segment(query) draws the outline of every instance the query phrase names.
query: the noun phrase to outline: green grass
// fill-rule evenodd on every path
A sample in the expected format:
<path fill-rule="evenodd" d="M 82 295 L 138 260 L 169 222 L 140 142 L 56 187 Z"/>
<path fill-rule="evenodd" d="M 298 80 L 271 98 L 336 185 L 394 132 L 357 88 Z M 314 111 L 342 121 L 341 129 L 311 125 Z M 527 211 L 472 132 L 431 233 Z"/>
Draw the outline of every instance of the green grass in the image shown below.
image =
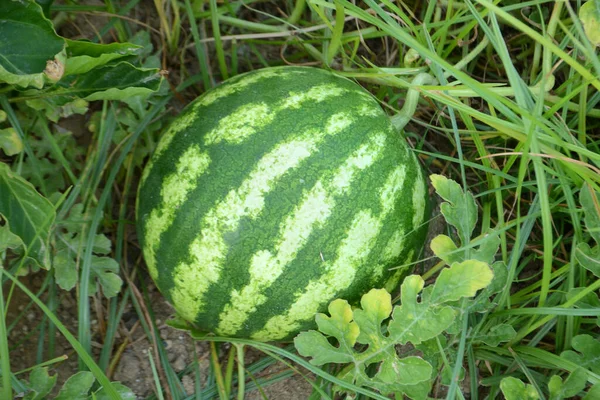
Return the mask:
<path fill-rule="evenodd" d="M 66 144 L 59 141 L 59 127 L 43 112 L 29 109 L 21 94 L 0 83 L 1 107 L 9 116 L 0 128 L 14 127 L 24 143 L 24 152 L 10 157 L 0 151 L 1 160 L 32 181 L 42 195 L 55 200 L 59 229 L 77 204 L 84 206 L 83 239 L 77 253 L 77 326 L 66 327 L 59 317 L 60 301 L 64 293 L 53 277 L 45 279 L 43 287 L 30 290 L 11 250 L 1 253 L 4 268 L 0 301 L 0 366 L 2 370 L 1 398 L 11 398 L 27 375 L 11 366 L 11 346 L 26 346 L 9 342 L 10 332 L 23 322 L 25 312 L 7 314 L 14 291 L 24 291 L 44 317 L 31 334 L 36 343 L 38 366 L 60 364 L 65 357 L 55 351 L 55 332 L 62 334 L 74 348 L 80 370 L 90 370 L 105 390 L 111 390 L 110 377 L 122 353 L 131 343 L 124 339 L 121 324 L 127 309 L 133 309 L 151 349 L 148 354 L 158 399 L 242 398 L 251 391 L 267 391 L 269 385 L 296 374 L 312 382 L 313 398 L 334 398 L 333 385 L 345 385 L 335 377 L 335 367 L 320 369 L 299 358 L 294 349 L 236 340 L 227 356 L 211 341 L 211 364 L 204 370 L 197 361 L 176 373 L 161 338 L 148 292 L 149 282 L 134 233 L 135 190 L 145 158 L 155 145 L 165 121 L 198 95 L 227 78 L 251 69 L 287 64 L 311 65 L 334 69 L 360 83 L 373 93 L 404 133 L 428 171 L 450 177 L 475 194 L 480 214 L 474 238 L 463 241 L 461 249 L 470 251 L 480 243 L 479 233 L 493 231 L 502 237 L 497 259 L 507 266 L 509 284 L 494 300 L 496 305 L 491 312 L 470 314 L 445 345 L 438 341 L 451 376 L 457 379 L 463 366 L 471 384 L 454 379 L 444 387 L 437 370 L 433 387 L 439 398 L 501 398 L 500 381 L 507 376 L 519 377 L 547 399 L 549 377 L 574 371 L 580 365 L 559 356 L 572 348 L 573 338 L 584 333 L 598 338 L 598 278 L 577 262 L 575 249 L 582 243 L 594 244 L 581 207 L 580 192 L 584 184 L 600 192 L 600 62 L 597 49 L 589 42 L 577 14 L 582 2 L 527 1 L 522 3 L 476 0 L 406 3 L 389 1 L 306 0 L 265 2 L 257 0 L 217 1 L 108 1 L 103 5 L 70 2 L 52 5 L 50 14 L 60 35 L 105 43 L 134 40 L 135 33 L 152 27 L 151 39 L 154 49 L 144 57 L 169 72 L 165 88 L 143 107 L 111 101 L 92 102 L 84 118 L 95 127 Z M 96 233 L 104 233 L 112 243 L 111 257 L 119 263 L 124 284 L 118 297 L 89 296 Z M 475 335 L 501 323 L 513 326 L 517 336 L 494 347 L 474 340 Z M 244 365 L 242 356 L 250 347 L 266 354 L 263 360 Z M 585 364 L 588 387 L 600 381 L 600 366 Z M 47 158 L 64 183 L 57 188 L 56 176 L 40 176 Z M 186 396 L 182 382 L 184 373 L 195 379 L 196 394 Z M 290 364 L 284 372 L 263 374 L 278 359 Z M 363 397 L 384 398 L 368 389 L 349 386 Z M 424 275 L 433 279 L 444 265 L 439 264 Z M 90 322 L 101 317 L 106 328 L 101 331 Z M 401 109 L 407 95 L 417 108 Z M 92 352 L 93 342 L 103 343 L 102 351 Z M 40 153 L 40 142 L 49 150 Z M 45 277 L 53 272 L 34 272 Z M 208 377 L 202 386 L 199 376 Z"/>

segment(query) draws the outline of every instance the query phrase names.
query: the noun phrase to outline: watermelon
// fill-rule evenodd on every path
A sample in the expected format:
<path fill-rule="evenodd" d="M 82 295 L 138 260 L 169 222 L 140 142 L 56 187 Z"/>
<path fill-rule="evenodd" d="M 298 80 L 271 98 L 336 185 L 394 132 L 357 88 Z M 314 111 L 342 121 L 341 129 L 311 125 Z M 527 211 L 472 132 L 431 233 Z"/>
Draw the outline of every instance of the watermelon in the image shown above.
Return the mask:
<path fill-rule="evenodd" d="M 204 331 L 227 337 L 250 338 L 261 341 L 286 340 L 313 325 L 315 313 L 323 311 L 335 297 L 356 301 L 372 287 L 393 288 L 410 270 L 410 264 L 423 246 L 427 214 L 427 187 L 419 163 L 400 133 L 396 131 L 376 100 L 355 82 L 325 70 L 307 67 L 274 67 L 239 75 L 208 91 L 187 106 L 164 133 L 141 177 L 136 206 L 138 236 L 151 278 L 180 316 Z"/>

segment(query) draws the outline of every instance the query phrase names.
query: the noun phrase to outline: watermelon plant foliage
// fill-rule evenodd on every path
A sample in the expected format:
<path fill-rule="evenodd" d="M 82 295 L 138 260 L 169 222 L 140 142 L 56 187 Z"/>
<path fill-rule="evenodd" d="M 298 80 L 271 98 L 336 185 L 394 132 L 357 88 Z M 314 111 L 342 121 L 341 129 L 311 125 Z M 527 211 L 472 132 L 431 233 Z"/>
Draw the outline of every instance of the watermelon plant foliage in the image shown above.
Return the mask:
<path fill-rule="evenodd" d="M 405 393 L 410 396 L 422 397 L 429 392 L 434 370 L 428 362 L 417 356 L 398 357 L 395 345 L 417 345 L 439 335 L 451 325 L 456 317 L 457 310 L 446 303 L 475 295 L 477 291 L 487 286 L 492 281 L 492 271 L 485 263 L 475 260 L 468 260 L 444 269 L 434 284 L 424 289 L 424 281 L 420 276 L 412 275 L 406 278 L 401 286 L 401 301 L 399 306 L 392 307 L 390 294 L 383 289 L 373 289 L 361 298 L 361 307 L 353 310 L 345 300 L 336 300 L 329 305 L 329 315 L 317 314 L 316 321 L 320 332 L 314 331 L 303 332 L 295 338 L 294 343 L 300 354 L 311 358 L 311 363 L 318 365 L 329 363 L 352 363 L 340 376 L 344 379 L 361 386 L 368 386 L 385 394 L 394 393 Z M 371 378 L 365 370 L 374 363 L 379 364 L 377 373 Z M 338 346 L 332 346 L 326 336 L 337 338 Z M 353 348 L 358 344 L 367 345 L 366 349 L 357 351 Z M 391 316 L 391 320 L 386 324 L 381 324 Z"/>
<path fill-rule="evenodd" d="M 96 382 L 96 380 L 91 372 L 83 371 L 76 373 L 67 379 L 61 387 L 59 391 L 55 396 L 51 396 L 52 389 L 56 386 L 58 375 L 50 375 L 48 371 L 48 367 L 43 367 L 37 366 L 30 372 L 29 381 L 21 381 L 28 392 L 21 397 L 26 400 L 42 400 L 46 399 L 59 400 L 111 400 L 115 398 L 102 387 L 98 389 L 92 387 Z M 112 382 L 113 386 L 120 400 L 134 400 L 136 397 L 132 390 L 117 382 Z"/>
<path fill-rule="evenodd" d="M 478 250 L 469 252 L 457 247 L 449 236 L 439 235 L 432 243 L 433 251 L 448 265 L 440 271 L 435 283 L 425 287 L 423 277 L 415 275 L 408 276 L 401 285 L 399 305 L 393 306 L 390 294 L 384 289 L 373 289 L 362 297 L 360 307 L 353 309 L 347 301 L 339 299 L 329 305 L 329 315 L 317 313 L 316 320 L 318 329 L 300 333 L 293 341 L 300 355 L 309 357 L 312 364 L 319 366 L 330 363 L 349 363 L 338 375 L 340 379 L 358 386 L 371 388 L 385 394 L 406 395 L 414 399 L 425 399 L 438 375 L 438 370 L 442 367 L 442 382 L 448 383 L 452 371 L 440 360 L 439 345 L 446 340 L 444 334 L 456 334 L 456 325 L 471 312 L 485 310 L 491 307 L 490 297 L 501 290 L 506 282 L 506 267 L 500 263 L 490 266 L 498 247 L 497 236 L 490 232 L 480 243 Z M 471 193 L 462 190 L 456 182 L 439 175 L 432 175 L 431 179 L 438 194 L 445 200 L 441 207 L 442 213 L 447 222 L 456 227 L 460 240 L 469 244 L 477 216 L 477 209 Z M 507 325 L 501 325 L 486 331 L 480 331 L 476 340 L 485 341 L 495 345 L 514 337 L 514 329 Z M 396 346 L 408 344 L 422 351 L 422 356 L 411 354 L 400 356 Z M 468 304 L 464 308 L 461 301 L 466 299 Z"/>

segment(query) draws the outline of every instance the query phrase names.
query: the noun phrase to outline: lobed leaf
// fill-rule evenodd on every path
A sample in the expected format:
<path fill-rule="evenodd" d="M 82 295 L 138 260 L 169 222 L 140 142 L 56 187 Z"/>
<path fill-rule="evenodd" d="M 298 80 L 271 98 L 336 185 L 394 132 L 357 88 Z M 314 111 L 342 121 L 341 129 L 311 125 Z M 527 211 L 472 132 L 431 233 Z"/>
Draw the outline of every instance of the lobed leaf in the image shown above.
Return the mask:
<path fill-rule="evenodd" d="M 583 185 L 580 194 L 580 202 L 583 208 L 585 216 L 584 218 L 585 224 L 590 234 L 599 245 L 600 243 L 600 197 L 587 183 Z"/>
<path fill-rule="evenodd" d="M 535 400 L 539 399 L 539 395 L 535 389 L 531 384 L 526 384 L 520 380 L 516 378 L 512 377 L 503 378 L 500 384 L 500 388 L 505 397 L 506 400 Z"/>
<path fill-rule="evenodd" d="M 64 384 L 57 396 L 54 400 L 87 400 L 89 391 L 91 388 L 95 380 L 94 375 L 88 371 L 81 371 L 70 377 Z"/>
<path fill-rule="evenodd" d="M 495 325 L 490 328 L 489 331 L 485 332 L 473 337 L 473 343 L 482 342 L 492 347 L 496 347 L 502 342 L 507 342 L 513 339 L 517 334 L 515 330 L 512 325 L 506 324 L 498 324 L 500 325 Z"/>
<path fill-rule="evenodd" d="M 467 244 L 475 227 L 477 220 L 477 207 L 474 198 L 470 192 L 464 192 L 458 183 L 441 175 L 432 174 L 430 178 L 435 189 L 439 196 L 447 201 L 441 204 L 441 211 L 447 222 L 455 227 L 461 240 L 462 244 Z"/>
<path fill-rule="evenodd" d="M 447 268 L 442 270 L 433 288 L 431 295 L 431 301 L 437 304 L 458 300 L 464 297 L 473 297 L 477 291 L 488 286 L 492 281 L 493 277 L 493 273 L 489 266 L 483 262 L 475 260 L 468 260 L 463 262 L 453 264 L 451 268 Z"/>
<path fill-rule="evenodd" d="M 481 261 L 470 260 L 460 263 L 455 263 L 441 274 L 432 288 L 424 288 L 425 281 L 419 276 L 413 275 L 406 278 L 401 286 L 401 305 L 392 308 L 391 295 L 383 289 L 373 289 L 362 297 L 359 308 L 353 310 L 347 302 L 339 299 L 332 302 L 328 309 L 330 316 L 318 314 L 316 318 L 319 331 L 301 332 L 293 341 L 300 355 L 311 358 L 310 363 L 317 365 L 332 363 L 352 363 L 339 374 L 338 378 L 357 385 L 370 387 L 384 394 L 404 394 L 413 398 L 425 398 L 432 385 L 431 377 L 434 370 L 429 362 L 417 356 L 398 357 L 395 345 L 410 343 L 416 346 L 436 337 L 451 325 L 456 317 L 454 308 L 443 303 L 473 295 L 491 282 L 493 275 L 489 267 Z M 368 375 L 366 368 L 377 363 L 377 373 L 373 376 Z M 384 323 L 392 315 L 386 330 Z M 332 344 L 330 339 L 336 339 L 338 346 Z M 366 345 L 356 349 L 355 343 Z"/>
<path fill-rule="evenodd" d="M 575 250 L 575 257 L 578 263 L 584 268 L 593 273 L 596 277 L 600 277 L 600 244 L 592 248 L 586 243 L 579 243 Z"/>
<path fill-rule="evenodd" d="M 596 46 L 600 45 L 600 0 L 589 0 L 581 6 L 579 13 L 579 17 L 583 25 L 585 33 L 592 45 Z"/>
<path fill-rule="evenodd" d="M 561 353 L 561 357 L 595 373 L 600 373 L 600 342 L 591 336 L 586 334 L 582 334 L 574 337 L 571 344 L 574 350 L 568 350 Z"/>
<path fill-rule="evenodd" d="M 10 127 L 5 129 L 0 129 L 0 149 L 2 149 L 6 155 L 11 156 L 15 155 L 23 151 L 23 143 L 17 132 L 13 127 Z"/>
<path fill-rule="evenodd" d="M 47 395 L 51 392 L 55 385 L 57 380 L 57 375 L 50 376 L 48 373 L 48 367 L 40 367 L 38 366 L 33 369 L 30 374 L 29 378 L 29 382 L 28 386 L 30 390 L 24 398 L 26 400 L 41 400 L 45 399 Z"/>
<path fill-rule="evenodd" d="M 548 382 L 548 386 L 550 395 L 549 400 L 561 400 L 575 396 L 585 388 L 587 381 L 587 374 L 584 369 L 579 368 L 570 373 L 565 382 L 557 375 L 552 376 Z"/>

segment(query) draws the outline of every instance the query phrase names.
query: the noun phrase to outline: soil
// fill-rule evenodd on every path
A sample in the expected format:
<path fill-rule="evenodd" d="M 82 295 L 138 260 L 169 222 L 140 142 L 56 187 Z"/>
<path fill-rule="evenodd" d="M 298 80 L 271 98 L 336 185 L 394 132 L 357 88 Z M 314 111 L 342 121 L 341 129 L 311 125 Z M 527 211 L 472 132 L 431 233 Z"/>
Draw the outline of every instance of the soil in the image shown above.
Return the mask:
<path fill-rule="evenodd" d="M 111 361 L 116 358 L 118 361 L 110 377 L 111 381 L 119 381 L 131 389 L 139 400 L 155 394 L 155 386 L 149 354 L 153 354 L 154 350 L 140 325 L 134 310 L 127 310 L 122 319 Z M 44 313 L 35 306 L 28 306 L 30 300 L 21 290 L 15 290 L 8 310 L 7 323 L 10 324 L 22 315 L 9 334 L 9 343 L 12 371 L 24 370 L 39 363 L 36 357 L 38 346 L 38 326 L 43 320 Z M 183 371 L 193 360 L 194 346 L 201 372 L 201 385 L 204 387 L 210 366 L 209 362 L 210 352 L 208 342 L 193 341 L 185 332 L 176 330 L 163 324 L 173 313 L 171 306 L 166 302 L 157 290 L 150 290 L 151 306 L 156 317 L 161 339 L 166 350 L 169 363 L 176 373 Z M 49 375 L 58 375 L 57 383 L 53 393 L 56 394 L 64 382 L 78 370 L 77 357 L 75 352 L 64 337 L 57 331 L 54 356 L 45 352 L 42 361 L 65 355 L 66 359 L 49 367 Z M 297 374 L 290 378 L 261 388 L 267 399 L 280 399 L 299 400 L 308 398 L 313 388 L 302 376 Z M 75 336 L 77 332 L 77 304 L 74 292 L 61 291 L 58 294 L 60 300 L 56 312 L 57 317 Z M 42 286 L 45 273 L 41 272 L 23 278 L 23 282 L 35 292 Z M 182 377 L 182 384 L 187 394 L 193 394 L 195 385 L 195 377 L 193 372 Z M 285 364 L 277 363 L 263 371 L 259 376 L 271 375 L 288 368 Z M 248 348 L 246 357 L 247 365 L 265 356 L 261 353 Z M 263 395 L 257 390 L 247 392 L 246 399 L 264 399 Z M 94 357 L 99 356 L 103 344 L 96 342 L 92 342 Z M 100 329 L 97 320 L 92 320 L 92 329 L 97 333 Z M 115 355 L 122 343 L 127 343 L 119 357 Z M 29 380 L 28 374 L 24 373 L 17 376 L 21 379 Z M 227 353 L 223 351 L 220 359 L 225 362 Z M 43 346 L 47 350 L 48 343 L 47 336 Z M 95 334 L 94 340 L 102 336 Z"/>

